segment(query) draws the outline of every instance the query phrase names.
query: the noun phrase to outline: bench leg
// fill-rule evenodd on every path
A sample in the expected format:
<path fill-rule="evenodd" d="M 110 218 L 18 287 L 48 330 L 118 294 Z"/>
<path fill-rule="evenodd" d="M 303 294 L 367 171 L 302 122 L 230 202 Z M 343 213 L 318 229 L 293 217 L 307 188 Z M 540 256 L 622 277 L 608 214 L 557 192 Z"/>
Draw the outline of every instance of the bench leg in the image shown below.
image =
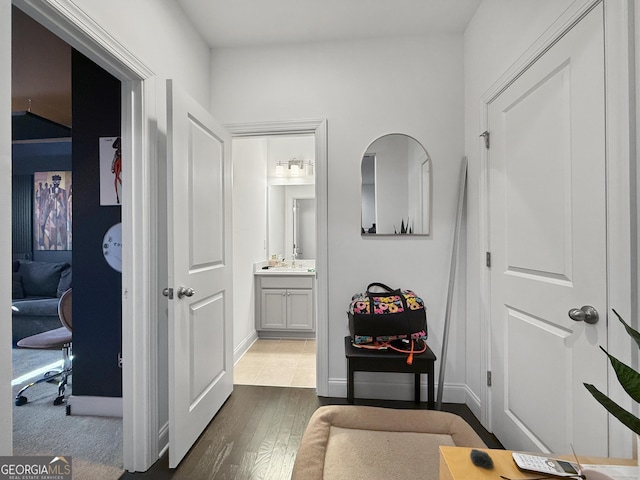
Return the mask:
<path fill-rule="evenodd" d="M 421 377 L 420 373 L 415 373 L 414 376 L 414 399 L 415 403 L 419 404 L 420 402 L 420 381 Z"/>
<path fill-rule="evenodd" d="M 435 381 L 434 376 L 434 362 L 430 362 L 428 369 L 428 403 L 427 408 L 433 410 L 435 406 L 435 400 L 434 385 Z"/>
<path fill-rule="evenodd" d="M 349 404 L 354 404 L 354 371 L 350 361 L 348 360 L 348 368 L 347 391 L 347 400 Z"/>

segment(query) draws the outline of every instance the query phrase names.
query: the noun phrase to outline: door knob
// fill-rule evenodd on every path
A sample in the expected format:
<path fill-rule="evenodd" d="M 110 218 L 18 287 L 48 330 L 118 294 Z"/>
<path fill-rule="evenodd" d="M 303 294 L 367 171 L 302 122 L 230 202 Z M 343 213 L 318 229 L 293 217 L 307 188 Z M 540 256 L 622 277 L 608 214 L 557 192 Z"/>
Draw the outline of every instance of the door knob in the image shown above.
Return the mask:
<path fill-rule="evenodd" d="M 586 305 L 579 309 L 575 308 L 571 309 L 568 314 L 571 319 L 575 321 L 583 321 L 589 324 L 593 324 L 597 323 L 599 319 L 599 315 L 597 311 L 593 306 Z"/>
<path fill-rule="evenodd" d="M 195 292 L 192 288 L 188 287 L 180 286 L 178 289 L 177 294 L 178 298 L 188 297 L 192 297 L 195 293 Z"/>

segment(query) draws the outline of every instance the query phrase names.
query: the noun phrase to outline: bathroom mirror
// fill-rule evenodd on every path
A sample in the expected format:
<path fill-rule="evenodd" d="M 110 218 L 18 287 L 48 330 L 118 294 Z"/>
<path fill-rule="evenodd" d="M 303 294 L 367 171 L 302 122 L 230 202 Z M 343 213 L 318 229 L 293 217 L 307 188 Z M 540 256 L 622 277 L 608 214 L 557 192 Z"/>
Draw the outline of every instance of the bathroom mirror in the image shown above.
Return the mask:
<path fill-rule="evenodd" d="M 315 185 L 269 185 L 268 190 L 268 250 L 269 256 L 276 255 L 280 258 L 301 260 L 308 259 L 315 259 L 316 253 L 316 220 Z"/>
<path fill-rule="evenodd" d="M 361 235 L 431 235 L 431 159 L 422 145 L 416 139 L 404 134 L 387 134 L 371 143 L 364 153 L 361 164 L 362 184 L 361 194 L 362 200 Z"/>

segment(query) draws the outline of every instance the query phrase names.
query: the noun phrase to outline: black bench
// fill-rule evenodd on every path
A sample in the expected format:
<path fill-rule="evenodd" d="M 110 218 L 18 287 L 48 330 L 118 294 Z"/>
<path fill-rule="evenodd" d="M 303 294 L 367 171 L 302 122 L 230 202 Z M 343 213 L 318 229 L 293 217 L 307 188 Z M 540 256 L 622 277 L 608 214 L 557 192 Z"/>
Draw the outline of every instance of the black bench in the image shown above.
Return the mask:
<path fill-rule="evenodd" d="M 434 409 L 434 364 L 436 357 L 429 347 L 423 353 L 415 354 L 411 365 L 407 364 L 407 354 L 397 352 L 393 350 L 374 350 L 354 347 L 351 342 L 351 336 L 345 336 L 345 355 L 347 359 L 348 372 L 347 387 L 347 399 L 349 403 L 354 403 L 354 371 L 381 372 L 414 373 L 414 397 L 416 403 L 420 403 L 420 375 L 424 373 L 428 374 L 427 403 L 428 409 Z"/>

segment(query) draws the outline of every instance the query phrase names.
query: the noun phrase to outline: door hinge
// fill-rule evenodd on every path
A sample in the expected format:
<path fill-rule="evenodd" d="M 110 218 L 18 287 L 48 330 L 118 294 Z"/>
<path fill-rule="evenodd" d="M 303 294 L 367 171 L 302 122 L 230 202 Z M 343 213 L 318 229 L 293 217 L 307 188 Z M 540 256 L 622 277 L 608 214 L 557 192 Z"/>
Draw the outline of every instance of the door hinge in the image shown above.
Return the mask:
<path fill-rule="evenodd" d="M 491 371 L 487 371 L 487 386 L 490 387 L 492 386 L 492 373 Z"/>
<path fill-rule="evenodd" d="M 490 268 L 491 266 L 491 252 L 486 252 L 486 266 Z"/>
<path fill-rule="evenodd" d="M 483 133 L 478 136 L 483 137 L 484 137 L 485 145 L 485 146 L 488 150 L 490 147 L 490 135 L 489 131 L 484 131 Z"/>
<path fill-rule="evenodd" d="M 117 360 L 117 364 L 119 368 L 122 368 L 122 353 L 120 352 L 118 352 Z"/>

